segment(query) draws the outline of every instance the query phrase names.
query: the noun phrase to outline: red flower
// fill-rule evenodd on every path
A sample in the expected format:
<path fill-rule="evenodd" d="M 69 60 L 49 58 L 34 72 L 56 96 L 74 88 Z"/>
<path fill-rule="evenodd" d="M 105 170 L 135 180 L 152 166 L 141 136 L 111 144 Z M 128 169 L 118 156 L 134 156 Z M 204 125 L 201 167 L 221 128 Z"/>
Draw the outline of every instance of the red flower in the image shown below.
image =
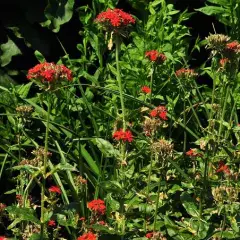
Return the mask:
<path fill-rule="evenodd" d="M 85 221 L 85 217 L 82 217 L 78 219 L 81 221 Z"/>
<path fill-rule="evenodd" d="M 168 120 L 167 117 L 167 112 L 163 111 L 165 112 L 161 112 L 160 111 L 159 116 L 162 120 Z"/>
<path fill-rule="evenodd" d="M 78 240 L 97 240 L 97 235 L 96 235 L 91 232 L 87 232 L 89 233 L 86 233 L 81 236 L 76 239 Z"/>
<path fill-rule="evenodd" d="M 56 222 L 53 220 L 49 220 L 48 222 L 48 226 L 53 227 L 57 226 L 56 225 Z"/>
<path fill-rule="evenodd" d="M 51 192 L 61 194 L 61 189 L 57 186 L 52 186 L 49 188 L 49 192 Z"/>
<path fill-rule="evenodd" d="M 228 166 L 226 164 L 225 165 L 223 161 L 220 161 L 219 163 L 218 170 L 217 168 L 216 173 L 218 173 L 222 172 L 228 175 L 230 174 L 230 170 Z"/>
<path fill-rule="evenodd" d="M 121 10 L 116 8 L 117 9 L 107 9 L 107 11 L 101 13 L 96 17 L 95 21 L 98 23 L 102 24 L 106 27 L 120 28 L 125 27 L 131 24 L 133 24 L 135 23 L 135 19 L 129 14 Z"/>
<path fill-rule="evenodd" d="M 104 201 L 100 199 L 95 199 L 97 200 L 92 200 L 92 201 L 88 203 L 88 208 L 92 211 L 99 215 L 104 215 L 106 211 L 106 207 Z"/>
<path fill-rule="evenodd" d="M 7 207 L 4 203 L 0 203 L 0 212 L 5 211 L 3 210 Z"/>
<path fill-rule="evenodd" d="M 201 154 L 197 152 L 197 150 L 195 147 L 194 149 L 190 148 L 190 150 L 186 152 L 186 155 L 190 157 L 194 157 L 201 156 Z"/>
<path fill-rule="evenodd" d="M 120 141 L 118 140 L 123 140 L 124 142 L 129 141 L 127 142 L 132 142 L 133 140 L 133 136 L 130 130 L 123 131 L 123 129 L 119 129 L 119 130 L 114 132 L 113 137 L 114 139 Z"/>
<path fill-rule="evenodd" d="M 231 42 L 227 44 L 226 45 L 226 49 L 234 52 L 239 52 L 240 50 L 240 44 L 236 41 L 232 41 L 234 42 Z"/>
<path fill-rule="evenodd" d="M 151 51 L 147 51 L 145 54 L 146 57 L 153 62 L 163 63 L 166 59 L 166 56 L 164 54 L 160 53 L 156 50 L 149 50 Z"/>
<path fill-rule="evenodd" d="M 150 112 L 150 116 L 153 117 L 158 117 L 163 120 L 168 120 L 167 115 L 167 110 L 165 106 L 159 106 L 157 107 Z"/>
<path fill-rule="evenodd" d="M 151 90 L 148 86 L 144 86 L 141 88 L 142 92 L 143 92 L 147 94 L 151 92 Z"/>
<path fill-rule="evenodd" d="M 176 76 L 179 78 L 185 78 L 183 77 L 187 78 L 192 77 L 198 76 L 197 75 L 193 69 L 189 69 L 183 68 L 176 71 Z"/>
<path fill-rule="evenodd" d="M 104 221 L 99 221 L 98 224 L 102 225 L 106 225 L 106 222 Z"/>
<path fill-rule="evenodd" d="M 150 232 L 146 234 L 146 238 L 151 239 L 153 237 L 154 233 L 152 232 Z"/>
<path fill-rule="evenodd" d="M 222 58 L 222 60 L 221 58 L 219 62 L 222 67 L 224 67 L 226 64 L 227 62 L 228 64 L 229 60 L 228 58 Z"/>
<path fill-rule="evenodd" d="M 66 79 L 70 81 L 72 80 L 72 72 L 68 68 L 63 65 L 59 65 L 52 63 L 45 62 L 43 63 L 37 64 L 37 65 L 29 70 L 27 76 L 28 79 L 35 79 L 39 80 L 44 83 L 45 82 L 53 82 L 58 80 L 62 80 Z"/>
<path fill-rule="evenodd" d="M 8 239 L 4 236 L 0 236 L 0 240 L 6 240 Z"/>

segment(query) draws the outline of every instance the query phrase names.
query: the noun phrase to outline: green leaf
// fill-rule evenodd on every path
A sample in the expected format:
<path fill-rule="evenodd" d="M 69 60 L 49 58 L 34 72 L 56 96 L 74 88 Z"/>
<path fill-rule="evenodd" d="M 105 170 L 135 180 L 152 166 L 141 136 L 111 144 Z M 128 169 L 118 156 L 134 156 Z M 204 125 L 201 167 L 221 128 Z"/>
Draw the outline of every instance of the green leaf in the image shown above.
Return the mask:
<path fill-rule="evenodd" d="M 230 1 L 228 0 L 209 0 L 207 1 L 218 5 L 226 6 L 229 5 Z"/>
<path fill-rule="evenodd" d="M 225 8 L 214 6 L 207 6 L 197 9 L 196 10 L 201 12 L 205 14 L 210 16 L 213 15 L 217 15 L 224 14 L 228 13 L 228 10 Z"/>
<path fill-rule="evenodd" d="M 120 154 L 118 150 L 114 148 L 112 144 L 108 141 L 101 138 L 95 138 L 93 139 L 92 140 L 92 141 L 106 157 L 114 157 L 112 156 L 118 157 Z"/>
<path fill-rule="evenodd" d="M 29 221 L 35 223 L 40 224 L 40 223 L 39 219 L 35 216 L 35 211 L 33 209 L 27 208 L 22 207 L 22 208 L 15 206 L 10 206 L 5 209 L 7 210 L 9 214 L 16 215 L 17 217 L 18 218 L 23 221 Z"/>
<path fill-rule="evenodd" d="M 21 52 L 20 50 L 14 42 L 9 38 L 8 39 L 7 43 L 3 44 L 0 45 L 0 48 L 2 52 L 0 58 L 0 62 L 2 67 L 6 66 L 7 65 L 11 62 L 12 57 L 17 55 L 21 54 Z"/>
<path fill-rule="evenodd" d="M 14 221 L 6 228 L 9 230 L 13 228 L 19 223 L 22 221 L 21 219 L 18 218 L 14 219 Z"/>
<path fill-rule="evenodd" d="M 29 239 L 30 240 L 40 240 L 41 239 L 41 235 L 37 233 L 34 233 L 34 235 L 33 233 Z"/>
<path fill-rule="evenodd" d="M 168 191 L 168 194 L 173 194 L 177 192 L 178 191 L 183 191 L 183 190 L 179 185 L 175 184 L 174 184 L 172 188 Z"/>
<path fill-rule="evenodd" d="M 103 232 L 104 233 L 105 232 L 106 233 L 113 234 L 116 232 L 114 230 L 110 230 L 109 227 L 97 224 L 92 224 L 94 225 L 90 225 L 89 227 L 102 233 Z"/>
<path fill-rule="evenodd" d="M 51 23 L 48 27 L 54 32 L 58 32 L 60 29 L 60 25 L 61 25 L 67 22 L 72 18 L 73 12 L 74 0 L 49 0 L 48 3 L 48 4 L 44 12 L 47 19 L 51 21 Z"/>
<path fill-rule="evenodd" d="M 98 166 L 91 156 L 82 144 L 81 147 L 81 153 L 83 157 L 87 162 L 90 167 L 91 170 L 98 176 L 100 175 L 100 171 Z"/>
<path fill-rule="evenodd" d="M 196 205 L 195 204 L 194 200 L 193 199 L 188 193 L 184 192 L 185 193 L 182 193 L 180 197 L 182 204 L 189 215 L 193 216 L 194 217 L 199 217 L 199 213 Z"/>
<path fill-rule="evenodd" d="M 17 92 L 20 96 L 22 98 L 26 98 L 31 88 L 33 82 L 29 82 L 29 83 L 21 85 L 17 90 Z"/>
<path fill-rule="evenodd" d="M 101 182 L 100 183 L 100 187 L 101 187 L 107 191 L 113 193 L 113 192 L 122 194 L 126 194 L 125 190 L 122 187 L 119 182 L 115 181 L 103 181 Z"/>
<path fill-rule="evenodd" d="M 34 53 L 35 56 L 40 63 L 46 62 L 46 60 L 42 54 L 38 51 L 36 50 Z"/>

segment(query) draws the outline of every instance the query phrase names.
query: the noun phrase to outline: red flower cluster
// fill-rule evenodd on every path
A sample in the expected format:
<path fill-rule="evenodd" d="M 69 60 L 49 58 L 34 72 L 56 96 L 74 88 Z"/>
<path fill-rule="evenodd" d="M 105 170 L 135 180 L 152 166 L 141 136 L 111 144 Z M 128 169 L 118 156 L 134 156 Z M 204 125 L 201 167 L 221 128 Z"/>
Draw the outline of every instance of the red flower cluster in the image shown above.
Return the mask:
<path fill-rule="evenodd" d="M 56 222 L 53 220 L 49 220 L 48 222 L 48 226 L 51 227 L 55 227 L 56 226 Z"/>
<path fill-rule="evenodd" d="M 146 238 L 151 239 L 153 237 L 154 233 L 155 232 L 150 232 L 146 234 Z"/>
<path fill-rule="evenodd" d="M 0 240 L 6 240 L 8 239 L 4 236 L 0 236 Z"/>
<path fill-rule="evenodd" d="M 201 156 L 201 153 L 198 152 L 196 148 L 192 149 L 191 147 L 190 150 L 186 152 L 186 155 L 190 157 L 196 157 Z"/>
<path fill-rule="evenodd" d="M 226 44 L 226 49 L 233 52 L 238 53 L 240 53 L 240 44 L 236 41 L 231 42 Z"/>
<path fill-rule="evenodd" d="M 39 80 L 44 83 L 45 82 L 54 82 L 61 79 L 62 80 L 66 79 L 70 81 L 72 80 L 72 72 L 68 68 L 63 65 L 58 65 L 53 63 L 43 62 L 45 63 L 38 64 L 34 67 L 29 70 L 28 73 L 27 78 L 30 79 L 35 79 Z"/>
<path fill-rule="evenodd" d="M 166 56 L 164 54 L 160 53 L 156 50 L 150 50 L 149 52 L 148 50 L 145 54 L 145 57 L 149 58 L 149 60 L 151 60 L 153 62 L 163 63 L 166 59 Z"/>
<path fill-rule="evenodd" d="M 150 112 L 150 116 L 153 117 L 158 117 L 163 120 L 168 120 L 167 115 L 167 110 L 165 106 L 159 106 L 157 107 Z"/>
<path fill-rule="evenodd" d="M 151 89 L 147 86 L 143 86 L 141 89 L 143 93 L 147 93 L 145 94 L 151 93 Z"/>
<path fill-rule="evenodd" d="M 78 240 L 97 240 L 97 235 L 96 235 L 91 232 L 87 232 L 89 233 L 86 233 L 81 236 L 76 239 Z"/>
<path fill-rule="evenodd" d="M 88 208 L 92 211 L 99 215 L 104 215 L 106 211 L 105 201 L 104 203 L 104 201 L 100 199 L 95 199 L 97 200 L 92 200 L 92 201 L 88 203 Z"/>
<path fill-rule="evenodd" d="M 227 58 L 221 58 L 219 62 L 219 64 L 222 66 L 220 67 L 224 67 L 229 61 L 229 59 Z"/>
<path fill-rule="evenodd" d="M 183 68 L 176 71 L 176 76 L 180 78 L 188 78 L 197 76 L 197 72 L 196 74 L 195 71 L 193 69 L 189 69 Z"/>
<path fill-rule="evenodd" d="M 61 189 L 57 186 L 52 186 L 49 188 L 49 192 L 51 192 L 61 194 Z"/>
<path fill-rule="evenodd" d="M 119 130 L 114 132 L 113 137 L 114 139 L 119 141 L 120 140 L 124 141 L 125 142 L 132 142 L 133 140 L 133 136 L 130 130 L 123 131 L 123 129 L 119 129 Z"/>
<path fill-rule="evenodd" d="M 108 27 L 110 26 L 116 28 L 116 27 L 119 28 L 125 27 L 131 24 L 133 24 L 135 23 L 135 19 L 129 14 L 121 10 L 122 9 L 109 9 L 106 11 L 101 13 L 96 17 L 95 21 L 99 23 L 104 24 L 104 26 Z"/>
<path fill-rule="evenodd" d="M 218 173 L 222 172 L 228 175 L 230 174 L 230 170 L 228 166 L 226 164 L 225 165 L 223 161 L 220 161 L 218 166 L 218 170 L 217 168 L 216 173 Z"/>

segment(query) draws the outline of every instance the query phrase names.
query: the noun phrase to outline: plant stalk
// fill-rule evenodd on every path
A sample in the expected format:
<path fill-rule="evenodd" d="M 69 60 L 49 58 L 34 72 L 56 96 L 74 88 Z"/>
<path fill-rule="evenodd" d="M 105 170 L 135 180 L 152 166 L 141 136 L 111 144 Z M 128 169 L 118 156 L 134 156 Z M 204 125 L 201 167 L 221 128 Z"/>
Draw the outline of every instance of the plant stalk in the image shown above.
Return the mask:
<path fill-rule="evenodd" d="M 46 176 L 47 169 L 48 151 L 48 144 L 49 132 L 50 114 L 51 110 L 51 106 L 49 94 L 47 91 L 47 99 L 48 107 L 46 124 L 45 141 L 44 153 L 43 166 L 43 170 L 42 174 L 43 176 L 43 180 L 41 188 L 41 226 L 40 239 L 43 240 L 44 240 L 44 235 L 45 227 L 44 220 L 44 216 L 45 210 L 44 212 L 45 194 Z"/>

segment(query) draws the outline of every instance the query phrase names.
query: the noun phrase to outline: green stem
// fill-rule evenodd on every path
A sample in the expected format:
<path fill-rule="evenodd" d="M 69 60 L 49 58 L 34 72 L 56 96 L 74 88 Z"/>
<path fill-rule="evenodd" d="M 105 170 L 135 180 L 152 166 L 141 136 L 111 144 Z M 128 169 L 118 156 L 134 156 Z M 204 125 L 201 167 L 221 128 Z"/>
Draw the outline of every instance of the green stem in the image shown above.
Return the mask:
<path fill-rule="evenodd" d="M 50 100 L 48 92 L 47 93 L 47 99 L 48 107 L 46 124 L 45 141 L 44 155 L 43 164 L 43 171 L 42 176 L 43 174 L 43 180 L 41 188 L 41 234 L 40 232 L 41 240 L 45 239 L 44 238 L 45 225 L 44 222 L 44 212 L 45 194 L 46 176 L 47 167 L 48 153 L 48 147 L 49 129 L 50 117 L 51 107 Z"/>
<path fill-rule="evenodd" d="M 154 72 L 155 68 L 154 70 L 154 64 L 151 70 L 152 72 L 151 71 L 150 85 L 151 92 L 150 93 L 150 105 L 152 101 L 152 96 L 153 86 L 153 82 Z"/>
<path fill-rule="evenodd" d="M 205 100 L 204 100 L 202 95 L 200 91 L 199 92 L 199 88 L 196 82 L 197 81 L 193 81 L 198 94 L 201 101 L 202 103 L 203 101 L 204 107 L 208 118 L 209 116 L 209 111 L 206 105 L 206 104 Z"/>
<path fill-rule="evenodd" d="M 122 83 L 121 79 L 120 68 L 119 61 L 120 45 L 120 41 L 119 36 L 116 36 L 116 58 L 117 74 L 117 79 L 119 90 L 121 105 L 122 115 L 123 127 L 123 131 L 127 130 L 126 129 L 125 112 L 124 100 L 123 95 Z"/>
<path fill-rule="evenodd" d="M 151 151 L 150 162 L 150 166 L 148 174 L 147 187 L 147 191 L 146 198 L 147 200 L 145 204 L 145 219 L 144 230 L 146 233 L 147 229 L 147 218 L 146 220 L 147 214 L 147 208 L 149 195 L 150 189 L 151 176 L 152 170 L 153 158 L 153 154 Z"/>
<path fill-rule="evenodd" d="M 222 111 L 220 123 L 218 134 L 218 140 L 217 142 L 219 143 L 222 131 L 224 118 L 225 116 L 226 108 L 228 99 L 229 93 L 230 88 L 228 84 L 226 91 L 226 93 L 224 97 L 223 109 Z"/>
<path fill-rule="evenodd" d="M 161 184 L 161 176 L 160 174 L 158 188 L 157 195 L 157 199 L 155 211 L 154 218 L 153 230 L 155 233 L 156 228 L 157 218 L 158 209 L 159 203 L 160 194 Z"/>
<path fill-rule="evenodd" d="M 184 131 L 184 140 L 183 149 L 183 153 L 186 153 L 186 149 L 187 139 L 187 133 L 185 128 Z M 184 110 L 183 123 L 185 127 L 186 125 L 186 101 L 184 97 Z"/>

